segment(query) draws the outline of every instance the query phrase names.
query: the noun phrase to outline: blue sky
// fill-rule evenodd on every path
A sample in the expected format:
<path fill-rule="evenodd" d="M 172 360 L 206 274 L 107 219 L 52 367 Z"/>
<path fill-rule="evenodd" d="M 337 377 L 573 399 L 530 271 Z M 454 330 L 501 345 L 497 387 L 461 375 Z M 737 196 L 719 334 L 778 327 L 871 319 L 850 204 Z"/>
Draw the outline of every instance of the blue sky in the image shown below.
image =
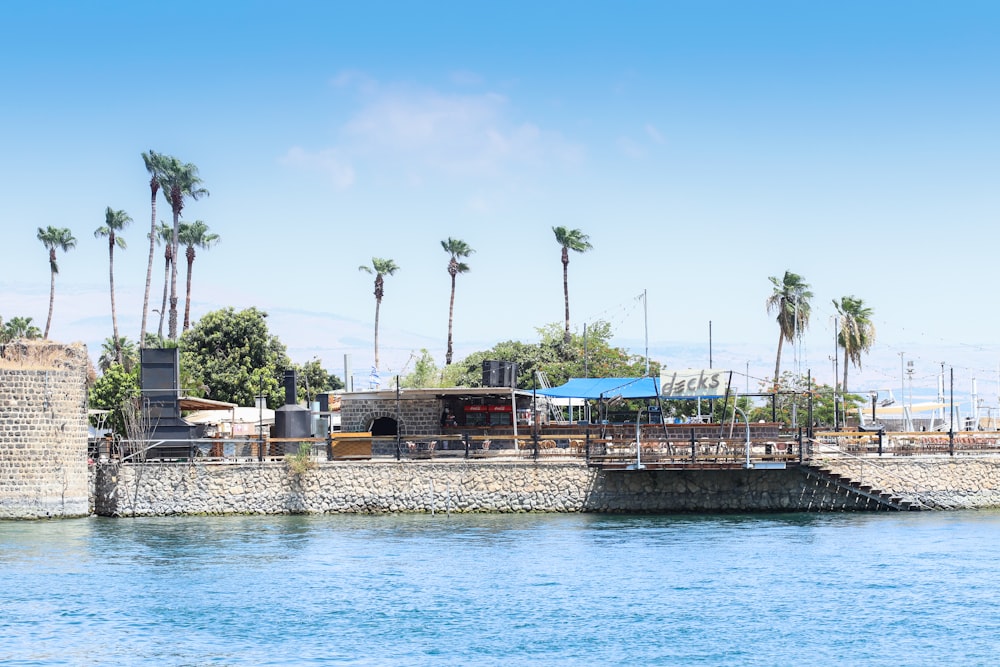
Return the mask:
<path fill-rule="evenodd" d="M 128 211 L 135 221 L 125 234 L 130 247 L 115 257 L 120 328 L 137 338 L 148 248 L 149 192 L 140 152 L 151 149 L 197 164 L 211 197 L 187 205 L 184 219 L 205 221 L 223 240 L 194 263 L 194 316 L 228 305 L 261 307 L 297 362 L 319 357 L 336 373 L 349 353 L 356 369 L 370 366 L 374 304 L 371 277 L 356 270 L 373 256 L 393 258 L 402 269 L 387 280 L 380 333 L 384 369 L 397 373 L 423 347 L 443 364 L 449 285 L 441 239 L 459 237 L 476 249 L 456 296 L 455 337 L 458 356 L 509 339 L 535 340 L 535 328 L 562 320 L 561 265 L 551 226 L 577 227 L 590 235 L 594 250 L 570 259 L 571 324 L 609 319 L 620 344 L 643 353 L 644 321 L 640 293 L 647 291 L 650 353 L 672 368 L 707 366 L 710 320 L 714 363 L 763 379 L 773 372 L 777 327 L 764 308 L 772 276 L 791 270 L 804 276 L 814 292 L 812 324 L 786 362 L 832 383 L 833 299 L 855 294 L 874 310 L 878 339 L 862 370 L 851 369 L 851 389 L 900 389 L 902 360 L 915 361 L 914 385 L 934 388 L 941 361 L 954 368 L 962 392 L 974 378 L 994 406 L 1000 357 L 994 301 L 1000 168 L 999 6 L 990 2 L 664 2 L 334 3 L 323 2 L 7 3 L 0 29 L 0 183 L 4 242 L 0 250 L 0 316 L 28 315 L 44 327 L 50 274 L 35 228 L 53 225 L 72 228 L 79 246 L 60 260 L 52 338 L 84 341 L 94 350 L 111 333 L 106 244 L 92 236 L 107 206 Z"/>

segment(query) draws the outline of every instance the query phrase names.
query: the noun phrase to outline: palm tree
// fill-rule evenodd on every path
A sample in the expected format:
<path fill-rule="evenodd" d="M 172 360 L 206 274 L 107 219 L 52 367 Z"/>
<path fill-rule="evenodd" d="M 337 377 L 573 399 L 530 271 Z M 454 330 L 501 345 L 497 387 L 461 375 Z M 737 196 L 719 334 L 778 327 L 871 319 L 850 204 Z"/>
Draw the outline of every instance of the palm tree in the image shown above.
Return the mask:
<path fill-rule="evenodd" d="M 130 372 L 137 365 L 139 355 L 136 347 L 136 343 L 123 336 L 117 339 L 109 338 L 103 340 L 101 354 L 98 359 L 98 367 L 104 374 L 113 364 L 120 364 L 126 372 Z"/>
<path fill-rule="evenodd" d="M 0 332 L 0 343 L 7 343 L 20 338 L 31 339 L 37 339 L 42 337 L 42 332 L 37 326 L 33 325 L 31 317 L 22 317 L 16 316 L 7 321 Z"/>
<path fill-rule="evenodd" d="M 451 365 L 453 356 L 453 340 L 452 336 L 453 324 L 453 316 L 456 281 L 456 276 L 460 273 L 465 273 L 470 270 L 470 266 L 458 260 L 469 256 L 475 252 L 468 244 L 461 240 L 449 237 L 446 241 L 440 241 L 443 248 L 450 256 L 447 270 L 451 280 L 451 287 L 449 307 L 448 330 L 446 358 L 445 365 Z"/>
<path fill-rule="evenodd" d="M 64 253 L 76 246 L 76 239 L 68 228 L 56 228 L 49 225 L 46 229 L 38 228 L 37 233 L 37 238 L 48 250 L 50 269 L 50 295 L 47 321 L 43 335 L 43 339 L 48 339 L 53 313 L 55 277 L 58 272 L 58 267 L 56 259 L 56 250 L 61 249 Z"/>
<path fill-rule="evenodd" d="M 869 351 L 875 340 L 875 327 L 871 320 L 872 310 L 864 305 L 863 300 L 853 296 L 842 297 L 840 301 L 834 300 L 833 304 L 840 319 L 837 339 L 838 345 L 844 349 L 844 365 L 842 391 L 847 392 L 848 365 L 852 363 L 861 369 L 861 355 Z"/>
<path fill-rule="evenodd" d="M 207 249 L 220 240 L 219 235 L 209 232 L 207 224 L 199 220 L 192 223 L 181 223 L 178 237 L 180 242 L 186 245 L 187 270 L 186 277 L 186 295 L 183 326 L 183 331 L 189 330 L 190 322 L 190 309 L 191 287 L 192 268 L 195 257 L 195 247 Z"/>
<path fill-rule="evenodd" d="M 173 211 L 172 255 L 175 260 L 178 256 L 180 217 L 186 199 L 196 200 L 209 194 L 207 190 L 201 187 L 202 182 L 199 176 L 197 167 L 190 163 L 182 163 L 175 158 L 169 157 L 164 160 L 164 173 L 161 179 L 161 186 Z M 170 340 L 177 340 L 177 289 L 176 280 L 177 269 L 176 262 L 172 261 L 170 275 L 169 336 Z"/>
<path fill-rule="evenodd" d="M 362 265 L 358 267 L 360 271 L 366 272 L 370 274 L 375 273 L 374 292 L 376 303 L 374 333 L 374 366 L 377 373 L 379 366 L 379 348 L 378 344 L 379 336 L 379 330 L 380 308 L 382 298 L 384 294 L 384 275 L 393 275 L 399 268 L 392 259 L 385 259 L 374 257 L 372 259 L 372 266 Z"/>
<path fill-rule="evenodd" d="M 779 338 L 774 379 L 774 387 L 778 386 L 782 345 L 785 340 L 792 342 L 805 331 L 808 325 L 810 314 L 810 300 L 813 295 L 808 286 L 800 275 L 786 271 L 781 282 L 775 277 L 768 277 L 773 286 L 773 292 L 766 302 L 767 313 L 777 312 L 777 321 L 779 325 Z"/>
<path fill-rule="evenodd" d="M 145 336 L 147 328 L 147 318 L 149 310 L 149 301 L 155 246 L 157 242 L 156 223 L 156 206 L 158 193 L 169 157 L 151 151 L 141 154 L 146 168 L 150 176 L 149 184 L 151 197 L 151 228 L 148 237 L 150 241 L 140 334 L 140 346 L 144 347 Z"/>
<path fill-rule="evenodd" d="M 113 339 L 116 343 L 120 340 L 117 325 L 114 280 L 114 250 L 116 246 L 124 250 L 127 246 L 125 239 L 117 234 L 133 221 L 124 210 L 115 211 L 111 207 L 107 207 L 105 224 L 94 231 L 95 238 L 107 238 L 109 245 L 109 272 L 111 307 L 113 330 Z M 117 361 L 122 364 L 121 350 L 117 349 Z"/>
<path fill-rule="evenodd" d="M 164 267 L 164 277 L 161 306 L 158 311 L 159 319 L 156 337 L 162 344 L 163 338 L 163 325 L 167 310 L 166 310 L 168 294 L 170 273 L 173 260 L 173 249 L 172 245 L 173 229 L 170 225 L 161 221 L 160 225 L 156 230 L 156 244 L 161 242 L 165 244 L 164 258 L 165 262 Z"/>
<path fill-rule="evenodd" d="M 564 340 L 567 344 L 570 340 L 570 325 L 568 283 L 569 250 L 582 253 L 592 249 L 588 236 L 578 229 L 570 229 L 561 226 L 551 228 L 561 248 L 561 259 L 563 267 L 563 278 L 565 309 L 565 327 Z"/>

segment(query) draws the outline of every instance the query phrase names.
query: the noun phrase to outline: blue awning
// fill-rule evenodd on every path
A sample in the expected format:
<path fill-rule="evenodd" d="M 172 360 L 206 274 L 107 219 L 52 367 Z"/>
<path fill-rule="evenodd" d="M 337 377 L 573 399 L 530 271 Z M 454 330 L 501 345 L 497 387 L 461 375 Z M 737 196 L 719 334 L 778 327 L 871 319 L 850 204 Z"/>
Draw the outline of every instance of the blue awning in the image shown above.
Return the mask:
<path fill-rule="evenodd" d="M 538 390 L 537 394 L 557 398 L 575 398 L 587 400 L 594 400 L 618 398 L 629 399 L 654 398 L 659 394 L 659 378 L 648 377 L 638 378 L 571 378 L 563 385 L 547 389 Z"/>

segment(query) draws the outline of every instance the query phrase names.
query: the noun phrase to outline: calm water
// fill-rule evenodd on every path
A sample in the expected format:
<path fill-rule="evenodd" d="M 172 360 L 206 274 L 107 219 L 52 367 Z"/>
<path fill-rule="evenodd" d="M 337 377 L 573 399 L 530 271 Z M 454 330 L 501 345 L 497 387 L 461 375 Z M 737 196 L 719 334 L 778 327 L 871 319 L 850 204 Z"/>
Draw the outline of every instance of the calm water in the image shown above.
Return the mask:
<path fill-rule="evenodd" d="M 235 517 L 116 520 L 94 519 L 34 523 L 0 522 L 0 665 L 384 665 L 388 664 L 787 665 L 991 665 L 1000 663 L 1000 513 L 959 513 L 640 517 L 569 515 Z"/>

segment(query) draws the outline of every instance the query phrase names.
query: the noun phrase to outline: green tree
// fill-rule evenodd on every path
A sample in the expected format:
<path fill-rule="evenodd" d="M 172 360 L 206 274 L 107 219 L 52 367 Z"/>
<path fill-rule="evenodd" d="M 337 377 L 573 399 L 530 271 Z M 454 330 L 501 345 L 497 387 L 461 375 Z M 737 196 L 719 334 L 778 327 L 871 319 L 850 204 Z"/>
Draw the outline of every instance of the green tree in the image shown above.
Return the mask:
<path fill-rule="evenodd" d="M 801 276 L 787 270 L 780 281 L 775 277 L 768 277 L 774 288 L 766 303 L 768 313 L 777 313 L 776 319 L 779 326 L 779 340 L 777 350 L 774 380 L 774 387 L 778 388 L 783 341 L 793 343 L 808 327 L 810 315 L 810 299 L 814 296 Z"/>
<path fill-rule="evenodd" d="M 852 296 L 843 296 L 839 302 L 834 299 L 833 304 L 839 317 L 839 329 L 837 339 L 838 345 L 844 349 L 844 362 L 842 391 L 847 392 L 848 368 L 851 362 L 861 370 L 861 356 L 870 350 L 875 340 L 875 327 L 871 320 L 872 310 L 864 305 L 863 299 Z"/>
<path fill-rule="evenodd" d="M 116 246 L 124 250 L 127 246 L 125 239 L 117 234 L 133 221 L 124 210 L 113 210 L 109 205 L 106 209 L 105 224 L 97 228 L 94 233 L 95 238 L 107 238 L 109 251 L 109 277 L 112 321 L 113 327 L 113 341 L 117 345 L 120 340 L 117 321 L 116 310 L 114 278 L 114 250 Z M 120 347 L 116 350 L 118 363 L 123 363 Z"/>
<path fill-rule="evenodd" d="M 186 199 L 196 200 L 210 193 L 202 187 L 202 182 L 198 174 L 198 169 L 194 164 L 181 162 L 174 157 L 167 157 L 164 161 L 160 185 L 171 207 L 173 215 L 173 230 L 171 243 L 172 255 L 169 304 L 168 333 L 171 340 L 177 340 L 177 260 L 179 247 L 180 218 Z"/>
<path fill-rule="evenodd" d="M 379 331 L 380 309 L 381 304 L 384 293 L 384 275 L 394 275 L 399 268 L 392 259 L 387 259 L 372 257 L 372 266 L 363 265 L 359 266 L 359 270 L 370 274 L 375 273 L 374 288 L 374 294 L 376 301 L 374 328 L 374 364 L 376 372 L 379 368 Z"/>
<path fill-rule="evenodd" d="M 832 426 L 834 422 L 834 389 L 826 384 L 818 384 L 815 380 L 788 372 L 784 372 L 780 379 L 781 390 L 773 395 L 777 420 L 789 426 L 793 423 L 793 411 L 795 415 L 794 423 L 803 425 L 808 424 L 810 400 L 812 404 L 812 420 L 815 424 Z M 865 404 L 863 397 L 851 394 L 837 395 L 839 410 L 845 414 Z M 770 400 L 747 413 L 752 421 L 772 421 L 772 405 Z M 766 382 L 761 382 L 761 392 L 767 392 L 771 389 Z"/>
<path fill-rule="evenodd" d="M 599 321 L 589 328 L 586 343 L 581 335 L 572 334 L 568 345 L 562 339 L 563 332 L 559 324 L 554 323 L 538 329 L 539 341 L 535 343 L 508 341 L 499 343 L 489 350 L 476 352 L 444 369 L 445 386 L 467 386 L 474 387 L 482 385 L 482 361 L 499 360 L 518 363 L 517 387 L 528 390 L 539 386 L 536 372 L 543 371 L 551 386 L 558 386 L 573 377 L 640 377 L 645 375 L 645 359 L 609 344 L 613 334 L 610 323 Z M 650 373 L 659 374 L 659 362 L 650 361 Z"/>
<path fill-rule="evenodd" d="M 563 226 L 552 227 L 557 242 L 561 247 L 561 260 L 563 267 L 563 280 L 565 311 L 565 325 L 564 342 L 570 343 L 570 320 L 568 278 L 569 250 L 581 253 L 589 251 L 592 247 L 588 236 L 578 229 L 569 229 Z"/>
<path fill-rule="evenodd" d="M 187 269 L 186 274 L 186 293 L 183 326 L 183 331 L 187 331 L 190 326 L 191 286 L 192 269 L 196 253 L 195 248 L 209 249 L 220 240 L 220 236 L 209 231 L 207 224 L 200 220 L 190 223 L 181 223 L 178 239 L 186 246 Z"/>
<path fill-rule="evenodd" d="M 8 343 L 18 339 L 37 339 L 42 338 L 42 332 L 37 326 L 33 325 L 31 317 L 25 317 L 15 316 L 2 325 L 2 329 L 0 329 L 0 343 Z"/>
<path fill-rule="evenodd" d="M 455 362 L 450 366 L 446 366 L 443 372 L 443 386 L 482 387 L 482 369 L 484 361 L 499 360 L 517 363 L 518 367 L 516 387 L 531 389 L 534 373 L 550 351 L 537 343 L 526 343 L 519 341 L 509 340 L 498 343 L 488 350 L 473 352 L 461 360 Z"/>
<path fill-rule="evenodd" d="M 410 388 L 424 388 L 434 386 L 438 370 L 432 356 L 427 349 L 421 349 L 421 353 L 415 362 L 413 371 L 402 378 L 400 383 L 401 387 Z"/>
<path fill-rule="evenodd" d="M 253 405 L 255 397 L 262 392 L 266 396 L 270 405 L 281 405 L 284 401 L 280 385 L 285 370 L 292 368 L 285 347 L 276 336 L 269 333 L 264 312 L 251 308 L 237 312 L 232 307 L 208 313 L 197 321 L 180 339 L 180 356 L 182 373 L 186 379 L 186 391 L 216 400 L 232 402 L 244 406 Z"/>
<path fill-rule="evenodd" d="M 53 313 L 55 277 L 58 272 L 56 249 L 66 252 L 76 246 L 76 239 L 68 228 L 57 228 L 49 225 L 46 229 L 39 227 L 37 231 L 37 238 L 48 251 L 50 270 L 50 291 L 48 313 L 45 329 L 43 335 L 43 339 L 48 339 Z"/>
<path fill-rule="evenodd" d="M 311 402 L 317 394 L 327 392 L 336 391 L 343 388 L 343 384 L 338 377 L 324 369 L 320 359 L 315 358 L 301 365 L 294 364 L 294 368 L 297 372 L 297 397 L 300 401 Z"/>
<path fill-rule="evenodd" d="M 546 357 L 552 361 L 542 361 L 539 369 L 545 373 L 551 385 L 556 386 L 573 377 L 640 377 L 645 375 L 645 357 L 631 353 L 622 348 L 612 346 L 613 330 L 608 322 L 596 321 L 587 328 L 586 340 L 579 334 L 572 334 L 568 345 L 563 340 L 559 325 L 554 323 L 538 329 L 541 346 L 548 350 Z M 650 361 L 650 374 L 656 376 L 660 371 L 660 362 Z"/>
<path fill-rule="evenodd" d="M 155 246 L 158 240 L 156 218 L 158 192 L 170 158 L 150 150 L 148 153 L 142 153 L 144 164 L 150 176 L 149 184 L 151 199 L 151 225 L 148 237 L 150 242 L 143 304 L 143 308 L 139 341 L 141 346 L 146 339 L 148 314 Z"/>
<path fill-rule="evenodd" d="M 441 242 L 442 247 L 450 256 L 447 270 L 450 277 L 451 288 L 450 293 L 448 325 L 447 346 L 445 365 L 451 365 L 453 358 L 453 318 L 456 282 L 456 275 L 470 271 L 470 267 L 459 260 L 467 257 L 475 252 L 465 241 L 449 238 Z"/>
<path fill-rule="evenodd" d="M 124 415 L 126 402 L 137 402 L 141 396 L 137 366 L 130 371 L 125 369 L 122 365 L 112 363 L 100 377 L 95 380 L 88 393 L 89 404 L 90 408 L 110 411 L 105 423 L 119 438 L 127 435 Z"/>

